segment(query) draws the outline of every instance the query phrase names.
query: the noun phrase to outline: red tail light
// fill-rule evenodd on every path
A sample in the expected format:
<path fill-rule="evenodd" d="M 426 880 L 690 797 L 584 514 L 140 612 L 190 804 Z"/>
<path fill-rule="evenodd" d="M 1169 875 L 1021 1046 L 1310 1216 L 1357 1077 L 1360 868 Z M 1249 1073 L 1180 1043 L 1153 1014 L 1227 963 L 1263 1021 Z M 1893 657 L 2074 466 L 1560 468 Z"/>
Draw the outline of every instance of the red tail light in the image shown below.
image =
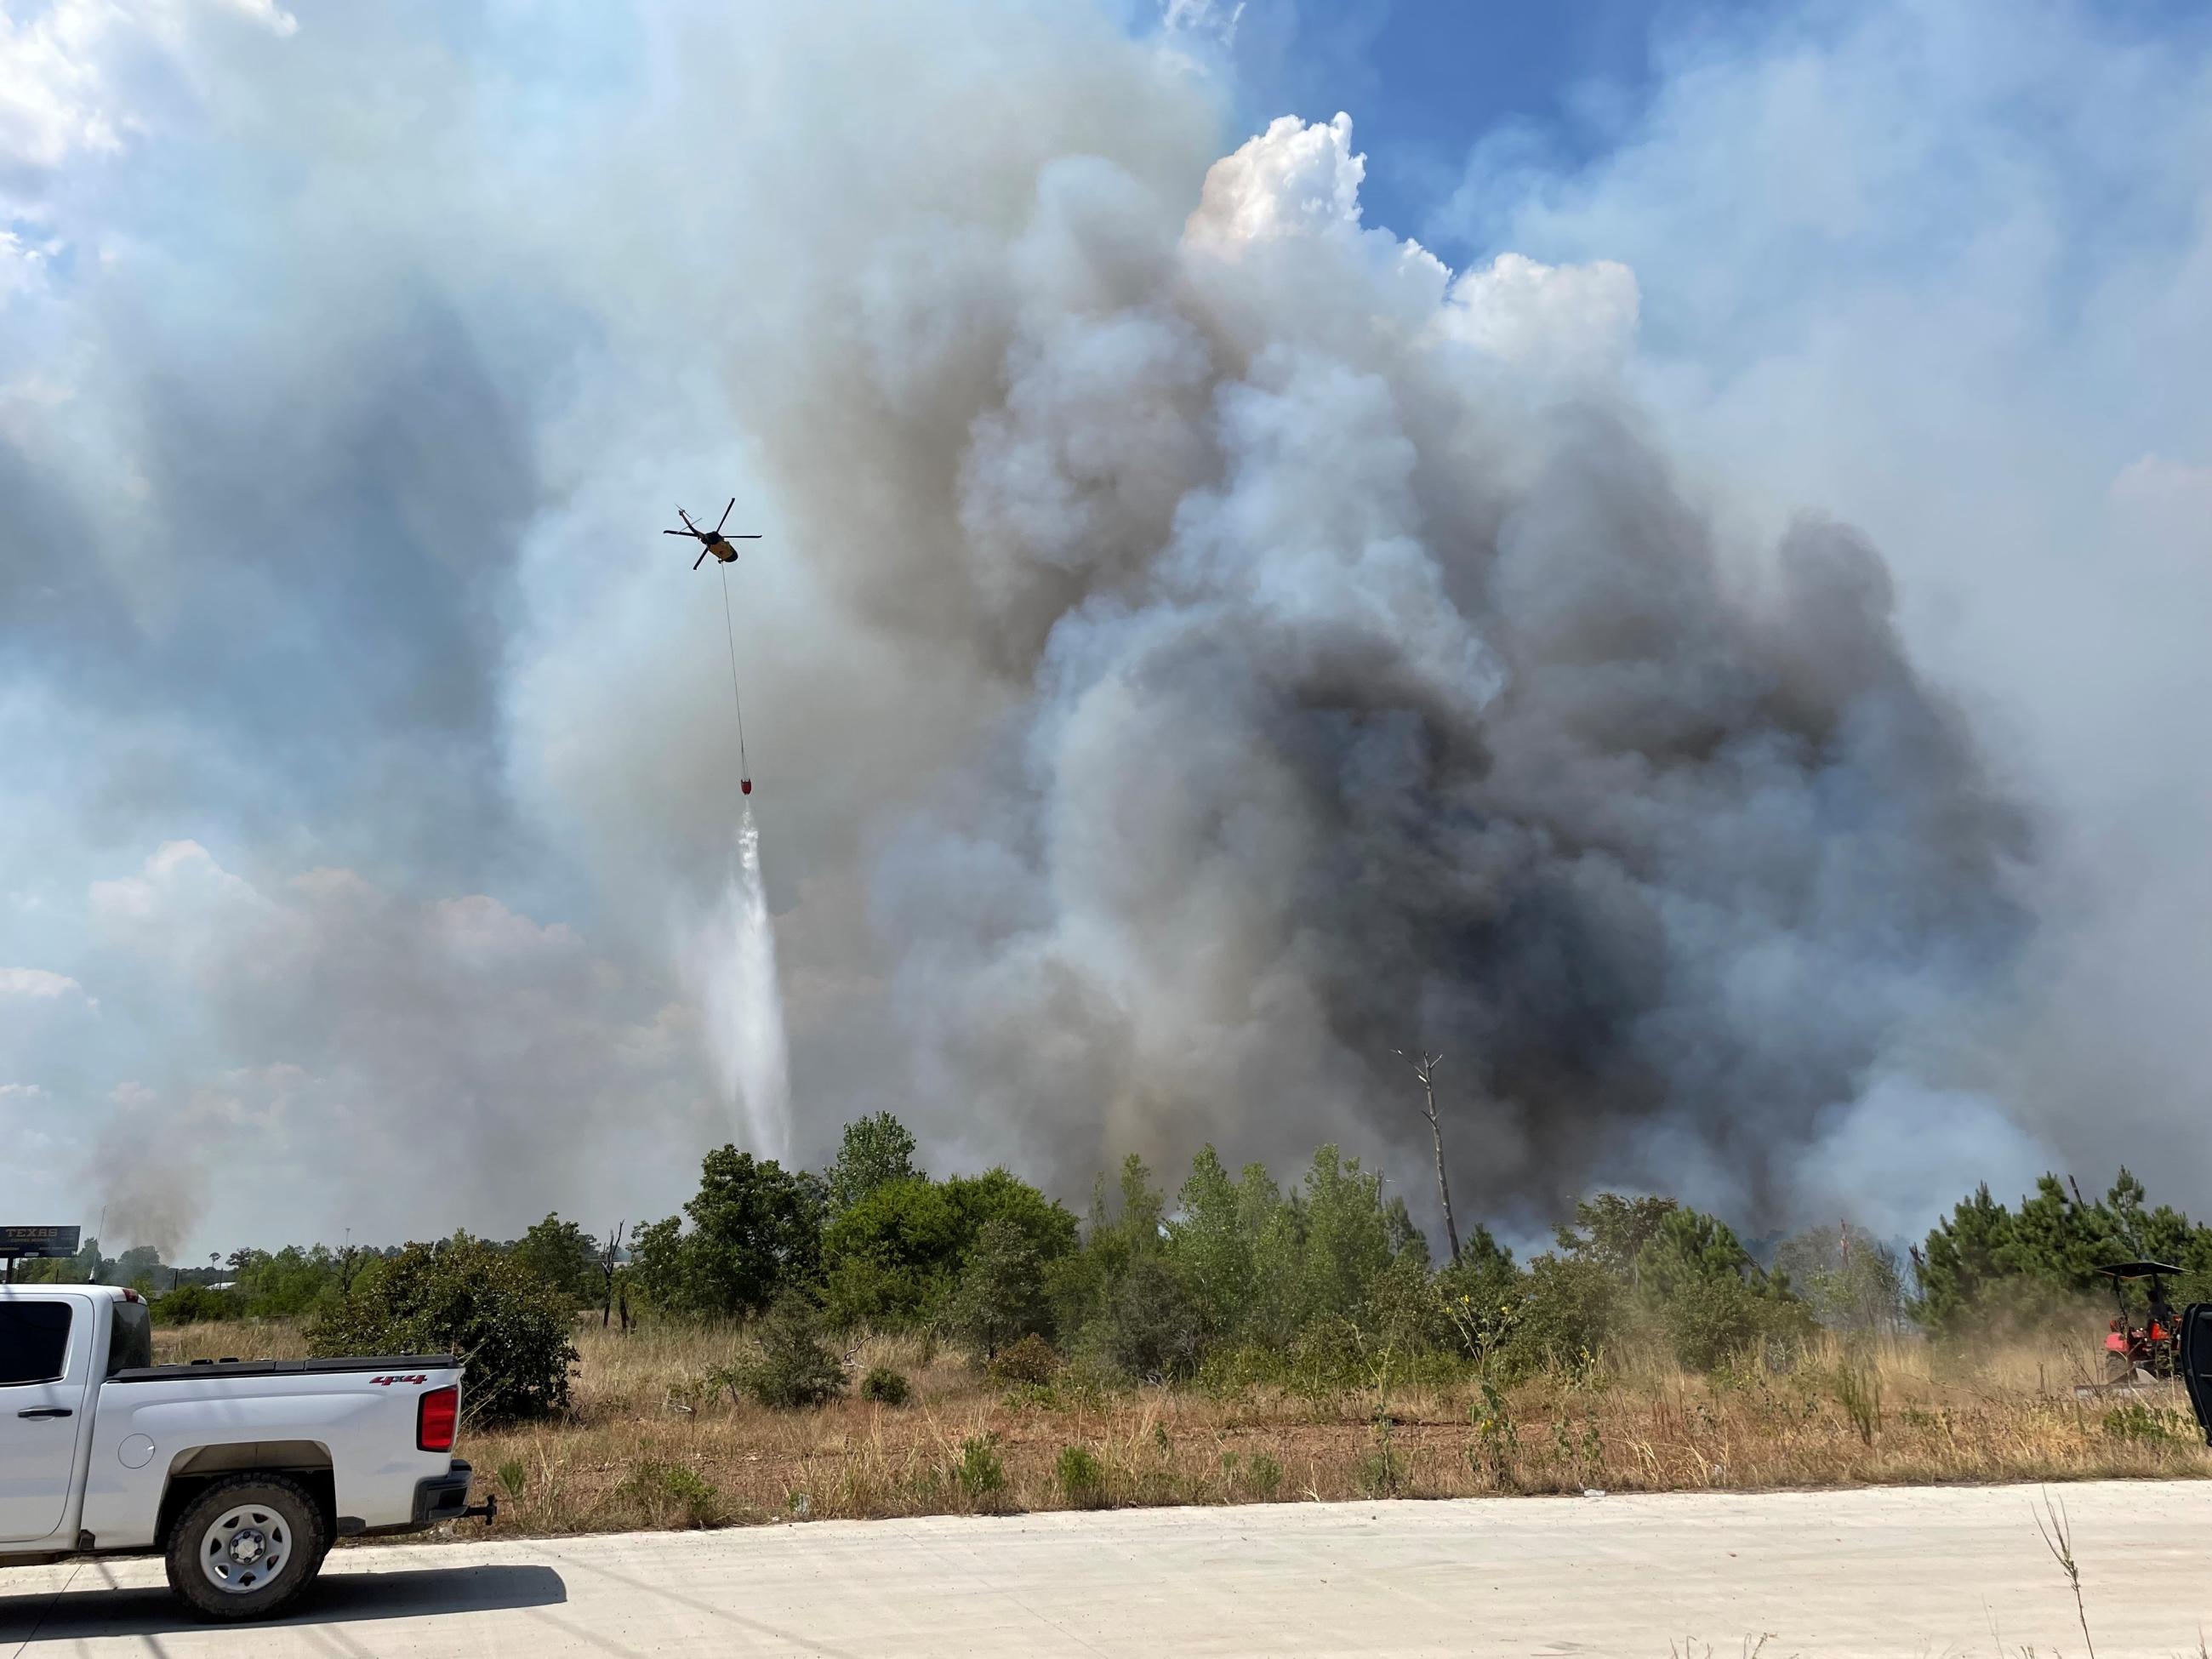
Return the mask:
<path fill-rule="evenodd" d="M 456 1438 L 459 1394 L 459 1387 L 451 1385 L 427 1392 L 420 1397 L 418 1410 L 418 1449 L 425 1451 L 450 1452 Z"/>

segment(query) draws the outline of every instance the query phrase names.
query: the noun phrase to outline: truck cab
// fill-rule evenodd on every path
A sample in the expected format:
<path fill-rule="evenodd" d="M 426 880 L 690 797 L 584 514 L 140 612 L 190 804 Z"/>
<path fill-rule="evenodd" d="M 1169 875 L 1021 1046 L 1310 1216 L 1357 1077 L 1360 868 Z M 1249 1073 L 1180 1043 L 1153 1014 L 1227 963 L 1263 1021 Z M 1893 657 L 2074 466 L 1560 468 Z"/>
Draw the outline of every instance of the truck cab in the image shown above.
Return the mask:
<path fill-rule="evenodd" d="M 172 1589 L 207 1616 L 225 1620 L 267 1616 L 290 1601 L 313 1576 L 340 1536 L 420 1530 L 468 1511 L 469 1464 L 452 1455 L 460 1413 L 461 1366 L 451 1355 L 154 1364 L 149 1310 L 134 1291 L 88 1285 L 0 1287 L 0 1565 L 88 1553 L 165 1553 Z"/>

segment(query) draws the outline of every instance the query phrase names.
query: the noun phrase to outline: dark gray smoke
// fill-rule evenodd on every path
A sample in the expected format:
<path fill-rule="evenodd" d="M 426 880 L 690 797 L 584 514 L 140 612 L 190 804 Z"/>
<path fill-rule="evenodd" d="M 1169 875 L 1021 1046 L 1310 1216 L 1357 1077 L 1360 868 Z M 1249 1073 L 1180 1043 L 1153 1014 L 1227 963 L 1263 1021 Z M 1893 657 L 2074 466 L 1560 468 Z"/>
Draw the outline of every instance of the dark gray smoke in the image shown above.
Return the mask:
<path fill-rule="evenodd" d="M 1401 1047 L 1446 1053 L 1457 1180 L 1480 1200 L 1542 1206 L 1597 1178 L 1647 1182 L 1771 1211 L 1796 1195 L 1802 1159 L 1933 1026 L 1971 1004 L 2005 969 L 2026 925 L 2006 879 L 2027 845 L 2022 815 L 1994 788 L 1959 716 L 1905 659 L 1882 559 L 1847 527 L 1806 521 L 1774 548 L 1727 558 L 1638 425 L 1614 371 L 1637 307 L 1627 271 L 1505 259 L 1456 282 L 1419 248 L 1360 226 L 1349 125 L 1281 122 L 1212 170 L 1196 204 L 1091 157 L 1050 162 L 1013 212 L 939 228 L 938 258 L 803 273 L 816 308 L 750 396 L 803 532 L 874 628 L 998 680 L 1008 708 L 996 734 L 883 848 L 873 897 L 936 1135 L 991 1147 L 1004 1125 L 1066 1184 L 1127 1146 L 1179 1157 L 1201 1138 L 1280 1158 L 1327 1138 L 1419 1152 Z"/>

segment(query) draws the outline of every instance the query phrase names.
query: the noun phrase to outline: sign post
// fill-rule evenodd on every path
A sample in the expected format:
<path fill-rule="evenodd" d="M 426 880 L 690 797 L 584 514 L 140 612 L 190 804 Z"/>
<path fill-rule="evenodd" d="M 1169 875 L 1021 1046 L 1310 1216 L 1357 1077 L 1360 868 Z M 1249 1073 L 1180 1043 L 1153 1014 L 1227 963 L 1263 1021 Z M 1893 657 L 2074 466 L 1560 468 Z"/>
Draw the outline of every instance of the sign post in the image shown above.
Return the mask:
<path fill-rule="evenodd" d="M 5 1262 L 5 1281 L 13 1283 L 16 1261 L 26 1258 L 54 1259 L 73 1258 L 80 1249 L 80 1228 L 73 1226 L 0 1225 L 0 1261 Z"/>

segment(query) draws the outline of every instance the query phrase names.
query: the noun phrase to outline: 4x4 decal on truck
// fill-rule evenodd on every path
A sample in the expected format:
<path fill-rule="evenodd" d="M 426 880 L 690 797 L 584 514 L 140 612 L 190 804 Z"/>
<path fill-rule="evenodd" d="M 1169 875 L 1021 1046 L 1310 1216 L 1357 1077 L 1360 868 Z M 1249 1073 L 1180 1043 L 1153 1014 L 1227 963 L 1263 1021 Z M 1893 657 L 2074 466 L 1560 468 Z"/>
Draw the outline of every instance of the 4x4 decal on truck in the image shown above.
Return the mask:
<path fill-rule="evenodd" d="M 418 1384 L 427 1383 L 428 1378 L 422 1374 L 390 1375 L 374 1376 L 369 1380 L 374 1385 L 388 1386 L 401 1382 Z"/>

